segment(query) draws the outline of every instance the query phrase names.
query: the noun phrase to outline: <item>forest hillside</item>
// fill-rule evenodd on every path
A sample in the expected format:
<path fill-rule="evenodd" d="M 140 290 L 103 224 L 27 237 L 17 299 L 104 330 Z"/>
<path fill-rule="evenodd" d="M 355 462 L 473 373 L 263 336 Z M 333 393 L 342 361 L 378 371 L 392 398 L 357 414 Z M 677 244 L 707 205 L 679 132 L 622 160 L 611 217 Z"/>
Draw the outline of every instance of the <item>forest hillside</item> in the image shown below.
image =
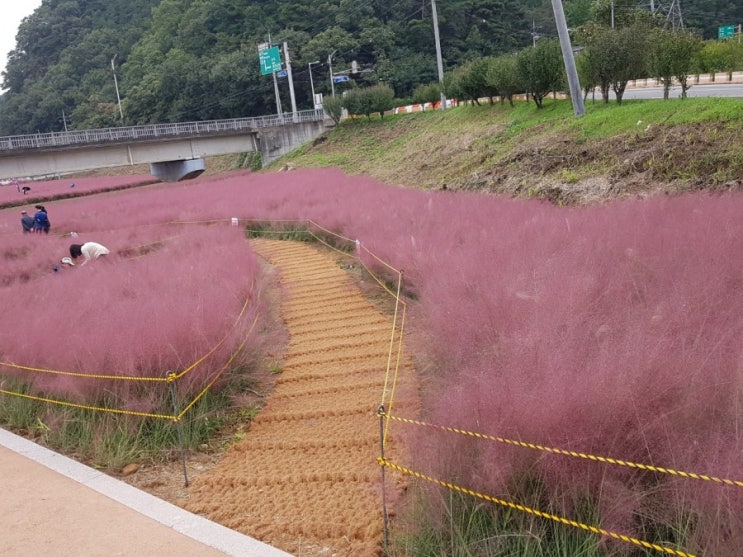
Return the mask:
<path fill-rule="evenodd" d="M 281 47 L 284 66 L 289 53 L 297 107 L 312 107 L 312 91 L 328 95 L 332 92 L 331 75 L 349 78 L 335 87 L 339 91 L 382 83 L 390 86 L 398 99 L 411 98 L 416 88 L 438 81 L 432 3 L 409 0 L 341 1 L 289 0 L 44 0 L 39 8 L 22 22 L 1 83 L 5 92 L 0 97 L 0 136 L 140 124 L 254 116 L 276 113 L 275 80 L 261 72 L 258 51 L 261 44 Z M 479 0 L 448 0 L 437 7 L 443 69 L 447 73 L 483 58 L 507 54 L 557 35 L 550 0 L 502 0 L 496 3 Z M 563 0 L 568 25 L 575 30 L 587 25 L 622 26 L 650 10 L 648 2 L 631 0 Z M 716 39 L 718 26 L 743 23 L 743 4 L 727 0 L 684 0 L 683 24 L 705 40 Z M 662 8 L 674 2 L 656 1 L 656 25 L 676 24 Z M 291 106 L 288 79 L 278 78 L 279 99 L 284 108 Z"/>

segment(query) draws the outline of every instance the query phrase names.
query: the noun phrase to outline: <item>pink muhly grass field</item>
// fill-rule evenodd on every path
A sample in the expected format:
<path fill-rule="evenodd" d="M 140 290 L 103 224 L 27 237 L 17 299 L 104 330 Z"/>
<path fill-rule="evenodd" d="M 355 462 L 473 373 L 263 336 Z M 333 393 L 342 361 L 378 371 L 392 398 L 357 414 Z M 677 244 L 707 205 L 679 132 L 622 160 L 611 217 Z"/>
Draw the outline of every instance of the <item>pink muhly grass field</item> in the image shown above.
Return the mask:
<path fill-rule="evenodd" d="M 169 225 L 102 231 L 92 234 L 80 232 L 78 238 L 19 234 L 14 244 L 5 244 L 0 252 L 4 265 L 1 272 L 4 322 L 8 324 L 0 334 L 2 361 L 38 368 L 114 376 L 164 377 L 167 371 L 180 372 L 210 352 L 225 337 L 218 349 L 178 383 L 179 392 L 198 392 L 226 361 L 250 329 L 257 314 L 262 313 L 257 262 L 240 229 L 223 224 L 219 226 L 183 226 Z M 48 394 L 88 400 L 105 392 L 129 393 L 132 383 L 87 379 L 17 370 L 9 373 L 26 381 L 31 378 L 36 389 Z M 73 268 L 61 264 L 70 243 L 82 243 L 90 239 L 108 246 L 112 254 L 82 265 L 82 257 Z M 251 298 L 244 316 L 234 325 L 247 298 Z M 97 201 L 86 202 L 94 212 Z"/>
<path fill-rule="evenodd" d="M 411 191 L 329 169 L 269 174 L 236 173 L 214 179 L 203 178 L 183 184 L 154 186 L 54 204 L 50 211 L 56 230 L 77 230 L 104 243 L 131 245 L 184 228 L 193 242 L 207 235 L 204 223 L 163 226 L 164 222 L 216 222 L 213 233 L 240 237 L 209 264 L 210 248 L 201 245 L 197 255 L 167 248 L 168 259 L 140 271 L 138 261 L 117 262 L 113 271 L 97 263 L 34 279 L 23 297 L 14 295 L 11 324 L 23 320 L 24 331 L 46 328 L 49 310 L 68 327 L 93 318 L 95 305 L 69 307 L 63 296 L 71 288 L 94 290 L 108 283 L 124 309 L 103 323 L 108 336 L 124 335 L 114 354 L 123 367 L 166 368 L 188 362 L 188 338 L 212 342 L 234 314 L 246 284 L 235 282 L 226 296 L 220 286 L 236 261 L 249 267 L 234 276 L 258 276 L 252 254 L 236 229 L 225 225 L 231 217 L 262 220 L 309 219 L 355 240 L 404 272 L 408 289 L 417 295 L 410 309 L 411 346 L 426 377 L 424 419 L 437 423 L 510 439 L 735 480 L 743 480 L 741 402 L 743 398 L 743 282 L 743 196 L 691 194 L 571 209 L 471 193 Z M 513 492 L 519 478 L 541 477 L 554 510 L 569 515 L 582 498 L 591 498 L 601 512 L 604 527 L 639 536 L 642 521 L 670 524 L 695 516 L 686 549 L 725 555 L 743 545 L 743 499 L 738 488 L 644 472 L 424 430 L 416 433 L 413 468 L 501 497 Z M 77 343 L 73 357 L 55 335 L 50 342 L 40 337 L 20 353 L 31 359 L 44 355 L 45 361 L 73 366 L 90 345 L 70 332 L 61 340 Z M 166 339 L 160 331 L 185 297 L 167 291 L 182 280 L 195 281 L 179 322 L 200 315 L 196 324 L 179 324 Z M 6 282 L 19 246 L 31 245 L 40 255 L 69 238 L 22 238 L 18 231 L 1 275 Z M 0 340 L 4 354 L 20 330 L 17 326 Z M 103 278 L 80 284 L 78 270 Z M 148 291 L 157 311 L 138 301 Z M 36 256 L 27 266 L 34 272 L 43 267 Z M 227 305 L 208 303 L 223 295 Z M 137 343 L 136 357 L 125 352 Z"/>
<path fill-rule="evenodd" d="M 47 205 L 52 200 L 114 190 L 157 182 L 158 180 L 150 175 L 126 175 L 122 176 L 96 177 L 67 178 L 63 177 L 54 180 L 34 181 L 19 181 L 15 184 L 0 185 L 0 206 L 18 205 L 32 212 L 34 205 L 42 202 Z M 18 190 L 24 186 L 31 188 L 26 194 Z"/>

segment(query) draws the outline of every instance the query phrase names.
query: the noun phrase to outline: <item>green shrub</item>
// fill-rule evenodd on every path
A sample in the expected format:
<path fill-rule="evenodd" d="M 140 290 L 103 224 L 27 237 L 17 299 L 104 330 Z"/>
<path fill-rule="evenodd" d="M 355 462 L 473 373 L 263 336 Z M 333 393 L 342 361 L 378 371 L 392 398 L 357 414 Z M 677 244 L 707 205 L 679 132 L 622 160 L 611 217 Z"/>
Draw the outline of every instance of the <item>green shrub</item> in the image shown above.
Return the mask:
<path fill-rule="evenodd" d="M 341 97 L 330 96 L 328 97 L 324 97 L 323 102 L 323 107 L 326 114 L 334 121 L 336 125 L 340 122 L 342 116 L 343 102 Z"/>

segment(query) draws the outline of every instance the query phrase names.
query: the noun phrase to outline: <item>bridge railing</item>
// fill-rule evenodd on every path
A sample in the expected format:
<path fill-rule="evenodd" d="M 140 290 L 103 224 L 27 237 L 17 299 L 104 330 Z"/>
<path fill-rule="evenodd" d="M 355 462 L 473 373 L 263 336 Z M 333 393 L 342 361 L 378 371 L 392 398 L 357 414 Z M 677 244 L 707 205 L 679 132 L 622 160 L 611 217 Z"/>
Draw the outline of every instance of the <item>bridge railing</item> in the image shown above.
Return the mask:
<path fill-rule="evenodd" d="M 315 109 L 280 115 L 220 120 L 164 124 L 156 124 L 98 129 L 80 130 L 0 137 L 0 152 L 45 148 L 56 148 L 69 146 L 138 141 L 156 138 L 158 139 L 220 134 L 311 121 L 319 121 L 324 119 L 323 109 Z"/>

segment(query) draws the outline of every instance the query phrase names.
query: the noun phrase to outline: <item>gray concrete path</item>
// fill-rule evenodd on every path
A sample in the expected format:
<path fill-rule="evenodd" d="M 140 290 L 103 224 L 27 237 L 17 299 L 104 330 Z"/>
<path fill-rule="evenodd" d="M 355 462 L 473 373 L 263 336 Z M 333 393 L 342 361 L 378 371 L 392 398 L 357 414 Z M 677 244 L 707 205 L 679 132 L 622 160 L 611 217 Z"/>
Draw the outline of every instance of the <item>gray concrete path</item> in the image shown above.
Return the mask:
<path fill-rule="evenodd" d="M 0 428 L 0 554 L 6 557 L 113 557 L 217 557 L 226 555 L 244 557 L 288 557 L 286 553 L 152 496 L 116 479 L 35 444 Z"/>

